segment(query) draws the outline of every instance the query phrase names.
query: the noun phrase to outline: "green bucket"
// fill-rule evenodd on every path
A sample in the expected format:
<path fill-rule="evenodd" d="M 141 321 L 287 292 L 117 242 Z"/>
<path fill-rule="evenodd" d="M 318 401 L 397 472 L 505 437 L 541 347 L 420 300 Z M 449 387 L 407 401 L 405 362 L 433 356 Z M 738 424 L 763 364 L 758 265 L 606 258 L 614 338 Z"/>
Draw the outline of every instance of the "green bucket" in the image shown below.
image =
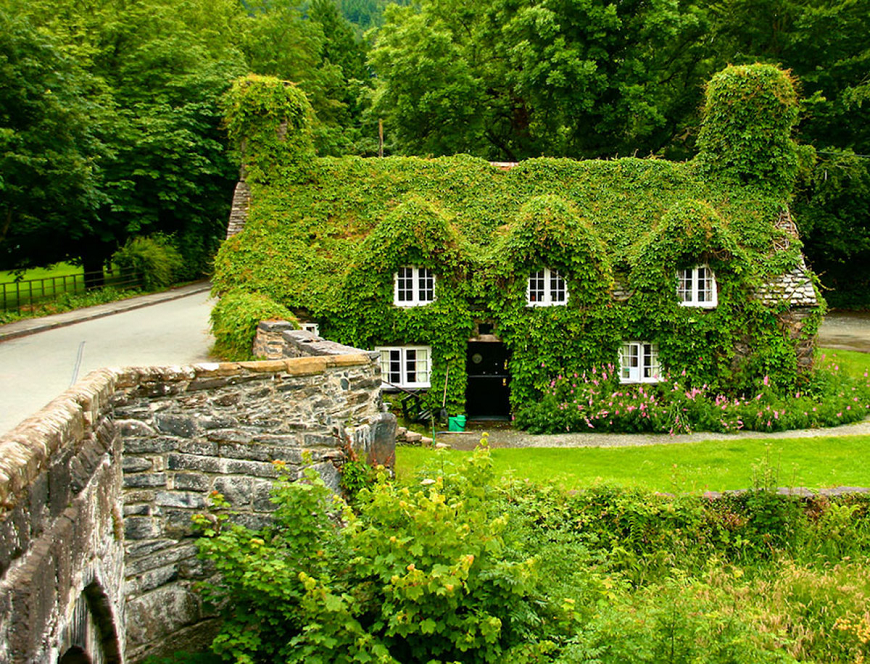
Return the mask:
<path fill-rule="evenodd" d="M 455 432 L 462 432 L 465 430 L 466 420 L 466 416 L 462 415 L 463 416 L 448 417 L 448 430 Z"/>

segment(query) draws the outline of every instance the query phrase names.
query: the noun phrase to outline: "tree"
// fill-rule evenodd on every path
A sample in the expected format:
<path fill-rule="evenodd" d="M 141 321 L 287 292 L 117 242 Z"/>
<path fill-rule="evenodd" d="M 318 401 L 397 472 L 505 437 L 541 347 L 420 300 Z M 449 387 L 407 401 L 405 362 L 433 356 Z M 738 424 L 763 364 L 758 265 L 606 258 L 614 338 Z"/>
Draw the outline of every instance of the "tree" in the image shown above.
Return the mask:
<path fill-rule="evenodd" d="M 468 151 L 484 157 L 515 159 L 544 155 L 590 157 L 661 150 L 674 141 L 684 115 L 699 104 L 700 83 L 708 73 L 700 38 L 705 28 L 703 12 L 672 0 L 635 1 L 613 4 L 600 0 L 580 4 L 563 0 L 489 0 L 473 7 L 455 0 L 427 0 L 418 9 L 390 7 L 370 60 L 380 76 L 373 112 L 384 117 L 398 151 L 444 153 Z"/>
<path fill-rule="evenodd" d="M 93 121 L 94 115 L 99 115 L 99 101 L 89 101 L 87 94 L 94 87 L 94 81 L 47 36 L 38 32 L 28 20 L 0 9 L 0 268 L 11 269 L 59 261 L 70 255 L 70 246 L 83 243 L 99 225 L 98 209 L 108 200 L 102 188 L 103 176 L 101 166 L 108 156 L 107 146 L 101 141 Z"/>
<path fill-rule="evenodd" d="M 81 106 L 89 96 L 94 99 L 82 120 L 88 131 L 104 146 L 90 219 L 64 204 L 45 205 L 42 213 L 62 216 L 68 224 L 59 232 L 55 223 L 53 231 L 58 251 L 51 251 L 31 229 L 20 229 L 30 238 L 28 250 L 18 264 L 39 264 L 74 257 L 89 271 L 100 270 L 113 252 L 131 236 L 161 232 L 171 234 L 186 260 L 188 279 L 203 271 L 222 234 L 237 170 L 227 157 L 221 129 L 220 99 L 232 79 L 244 70 L 243 59 L 229 38 L 242 15 L 236 3 L 197 1 L 178 6 L 165 0 L 150 0 L 132 5 L 112 0 L 87 8 L 68 0 L 49 3 L 37 0 L 15 8 L 18 13 L 27 14 L 42 34 L 52 34 L 59 53 L 84 73 L 92 89 L 77 91 L 72 107 Z"/>

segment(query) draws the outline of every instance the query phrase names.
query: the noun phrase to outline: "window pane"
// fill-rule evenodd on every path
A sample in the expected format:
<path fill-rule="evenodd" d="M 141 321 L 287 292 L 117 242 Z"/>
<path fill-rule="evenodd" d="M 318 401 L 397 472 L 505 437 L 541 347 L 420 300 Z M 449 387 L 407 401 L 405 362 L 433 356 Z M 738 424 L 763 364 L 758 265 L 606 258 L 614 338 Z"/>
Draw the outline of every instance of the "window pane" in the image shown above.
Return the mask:
<path fill-rule="evenodd" d="M 434 274 L 427 268 L 419 268 L 418 278 L 419 292 L 419 301 L 424 302 L 430 302 L 434 300 Z"/>
<path fill-rule="evenodd" d="M 697 271 L 698 275 L 697 279 L 698 283 L 698 289 L 697 302 L 712 302 L 712 281 L 710 271 L 705 267 L 699 267 Z"/>
<path fill-rule="evenodd" d="M 413 299 L 413 268 L 405 267 L 400 267 L 398 271 L 397 282 L 397 298 L 399 302 L 411 302 Z"/>
<path fill-rule="evenodd" d="M 678 299 L 682 302 L 692 302 L 692 274 L 693 270 L 689 269 L 685 270 L 680 270 L 678 274 Z"/>
<path fill-rule="evenodd" d="M 566 301 L 566 293 L 565 280 L 559 273 L 557 270 L 552 270 L 550 274 L 550 280 L 551 302 L 556 303 L 562 303 Z"/>
<path fill-rule="evenodd" d="M 545 293 L 545 275 L 543 270 L 532 273 L 529 278 L 528 297 L 528 302 L 543 302 Z"/>
<path fill-rule="evenodd" d="M 429 383 L 429 361 L 427 349 L 422 348 L 416 350 L 416 364 L 417 362 L 416 373 L 417 378 L 416 382 L 421 383 Z"/>
<path fill-rule="evenodd" d="M 417 383 L 417 371 L 416 350 L 412 349 L 406 349 L 406 356 L 405 368 L 406 372 L 406 383 Z"/>

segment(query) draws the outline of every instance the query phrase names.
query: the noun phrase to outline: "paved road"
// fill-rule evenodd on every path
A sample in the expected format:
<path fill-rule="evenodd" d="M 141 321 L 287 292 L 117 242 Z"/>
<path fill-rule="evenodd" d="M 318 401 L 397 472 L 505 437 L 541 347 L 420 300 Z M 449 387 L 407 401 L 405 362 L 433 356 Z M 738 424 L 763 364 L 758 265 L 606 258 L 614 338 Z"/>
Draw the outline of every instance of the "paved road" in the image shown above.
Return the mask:
<path fill-rule="evenodd" d="M 870 353 L 870 312 L 837 312 L 828 315 L 822 325 L 819 332 L 819 345 L 826 348 L 832 348 Z"/>
<path fill-rule="evenodd" d="M 208 330 L 208 317 L 213 303 L 204 287 L 189 289 L 198 292 L 168 301 L 172 293 L 164 295 L 161 303 L 113 314 L 82 322 L 19 337 L 0 343 L 0 434 L 4 433 L 35 412 L 92 370 L 104 367 L 190 364 L 209 360 L 209 350 L 213 342 Z M 143 303 L 139 301 L 115 304 L 115 309 L 125 309 Z"/>

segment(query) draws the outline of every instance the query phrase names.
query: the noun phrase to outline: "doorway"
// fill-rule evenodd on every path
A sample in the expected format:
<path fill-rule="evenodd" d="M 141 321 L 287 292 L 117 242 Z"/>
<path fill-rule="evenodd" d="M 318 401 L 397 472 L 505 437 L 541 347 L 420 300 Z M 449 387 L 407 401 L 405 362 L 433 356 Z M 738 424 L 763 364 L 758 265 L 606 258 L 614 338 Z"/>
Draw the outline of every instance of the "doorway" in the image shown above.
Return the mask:
<path fill-rule="evenodd" d="M 470 341 L 468 345 L 466 366 L 468 379 L 466 393 L 466 413 L 470 419 L 508 419 L 510 415 L 510 377 L 507 366 L 509 355 L 503 342 L 482 342 Z"/>

